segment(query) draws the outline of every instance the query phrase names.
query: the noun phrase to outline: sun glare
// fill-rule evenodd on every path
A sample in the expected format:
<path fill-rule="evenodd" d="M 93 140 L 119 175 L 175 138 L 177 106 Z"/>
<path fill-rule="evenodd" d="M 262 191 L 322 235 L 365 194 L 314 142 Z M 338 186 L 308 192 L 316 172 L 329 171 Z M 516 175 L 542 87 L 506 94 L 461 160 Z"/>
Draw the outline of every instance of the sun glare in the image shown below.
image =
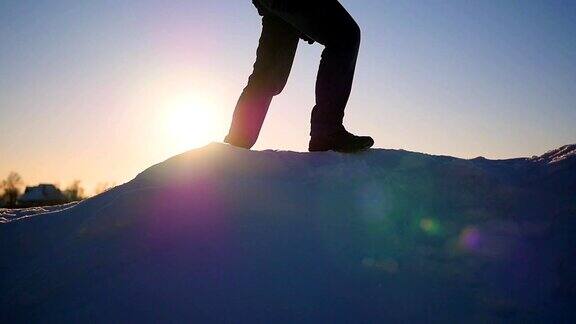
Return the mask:
<path fill-rule="evenodd" d="M 166 141 L 173 150 L 181 151 L 202 146 L 218 139 L 220 127 L 219 120 L 214 104 L 209 101 L 197 96 L 185 96 L 187 97 L 178 98 L 168 104 L 165 110 L 165 127 Z"/>

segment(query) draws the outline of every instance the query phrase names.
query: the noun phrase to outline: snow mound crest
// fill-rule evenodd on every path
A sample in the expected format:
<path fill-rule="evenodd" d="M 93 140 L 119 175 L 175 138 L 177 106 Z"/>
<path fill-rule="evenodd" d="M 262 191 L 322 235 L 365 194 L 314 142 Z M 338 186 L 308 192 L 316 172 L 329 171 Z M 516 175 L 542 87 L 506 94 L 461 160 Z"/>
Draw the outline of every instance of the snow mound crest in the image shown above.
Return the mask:
<path fill-rule="evenodd" d="M 216 143 L 181 154 L 149 168 L 131 181 L 78 204 L 57 209 L 41 208 L 16 211 L 0 210 L 0 323 L 61 322 L 336 323 L 501 323 L 576 323 L 575 247 L 576 217 L 576 163 L 561 163 L 561 167 L 524 158 L 504 160 L 468 160 L 396 150 L 375 149 L 359 154 L 250 151 Z M 574 160 L 574 144 L 542 155 L 542 162 Z"/>

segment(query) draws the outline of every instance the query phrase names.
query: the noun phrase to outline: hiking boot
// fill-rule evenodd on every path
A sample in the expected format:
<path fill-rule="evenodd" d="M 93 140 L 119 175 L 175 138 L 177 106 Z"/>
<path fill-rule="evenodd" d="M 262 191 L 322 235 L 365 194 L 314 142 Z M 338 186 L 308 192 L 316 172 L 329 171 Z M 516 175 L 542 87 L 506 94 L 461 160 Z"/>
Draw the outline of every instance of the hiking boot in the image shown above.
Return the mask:
<path fill-rule="evenodd" d="M 352 153 L 366 150 L 374 145 L 374 140 L 368 136 L 357 136 L 350 133 L 345 130 L 341 130 L 330 135 L 323 135 L 321 136 L 317 135 L 312 137 L 309 143 L 309 152 L 328 151 L 333 151 L 347 153 Z"/>

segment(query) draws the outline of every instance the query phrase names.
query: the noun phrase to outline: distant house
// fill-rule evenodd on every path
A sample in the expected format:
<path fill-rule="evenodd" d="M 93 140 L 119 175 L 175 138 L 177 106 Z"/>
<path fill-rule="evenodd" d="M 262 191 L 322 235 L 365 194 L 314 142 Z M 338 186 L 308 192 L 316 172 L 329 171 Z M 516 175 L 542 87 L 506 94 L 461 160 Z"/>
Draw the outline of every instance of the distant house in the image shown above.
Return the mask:
<path fill-rule="evenodd" d="M 66 196 L 55 186 L 51 184 L 41 184 L 37 186 L 30 186 L 26 187 L 24 194 L 18 199 L 18 205 L 21 207 L 28 207 L 45 206 L 62 204 L 68 202 Z"/>

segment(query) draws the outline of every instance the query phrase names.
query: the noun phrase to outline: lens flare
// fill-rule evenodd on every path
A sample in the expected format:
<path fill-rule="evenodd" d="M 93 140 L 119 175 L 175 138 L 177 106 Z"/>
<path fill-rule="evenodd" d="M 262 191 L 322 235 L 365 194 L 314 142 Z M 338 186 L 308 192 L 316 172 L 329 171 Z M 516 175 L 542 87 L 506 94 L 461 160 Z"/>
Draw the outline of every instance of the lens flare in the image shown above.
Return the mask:
<path fill-rule="evenodd" d="M 476 251 L 480 248 L 481 242 L 481 234 L 479 230 L 474 226 L 468 226 L 462 230 L 459 240 L 460 245 L 464 250 L 471 251 Z"/>
<path fill-rule="evenodd" d="M 431 218 L 423 218 L 422 220 L 421 218 L 419 225 L 422 231 L 429 235 L 436 236 L 434 235 L 439 235 L 441 232 L 441 227 L 439 223 L 435 220 Z"/>

